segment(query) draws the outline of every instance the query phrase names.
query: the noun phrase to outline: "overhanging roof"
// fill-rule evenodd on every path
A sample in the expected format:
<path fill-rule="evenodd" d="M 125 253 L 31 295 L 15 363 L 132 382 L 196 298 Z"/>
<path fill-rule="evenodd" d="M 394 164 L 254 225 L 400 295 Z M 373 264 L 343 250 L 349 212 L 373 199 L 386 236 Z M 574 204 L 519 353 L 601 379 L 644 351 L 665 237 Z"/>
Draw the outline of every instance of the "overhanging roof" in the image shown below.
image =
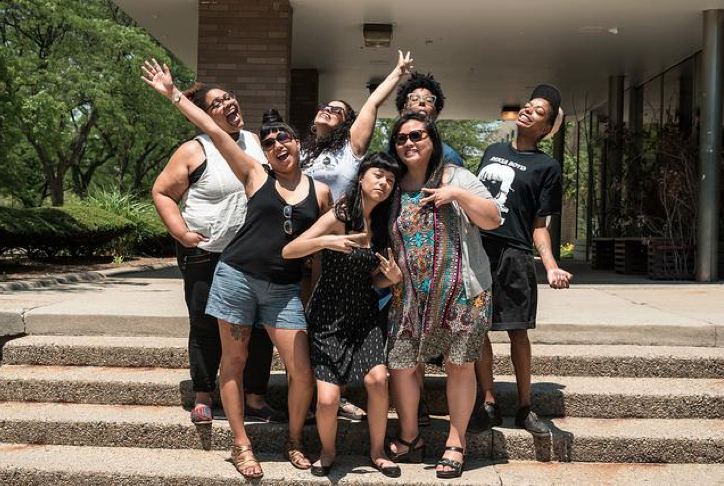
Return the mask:
<path fill-rule="evenodd" d="M 503 104 L 524 101 L 532 86 L 542 81 L 554 83 L 563 91 L 565 110 L 571 113 L 574 97 L 579 113 L 586 98 L 589 105 L 606 100 L 608 75 L 625 74 L 628 84 L 637 83 L 657 74 L 700 49 L 702 34 L 702 10 L 724 7 L 724 0 L 550 0 L 491 1 L 487 0 L 449 0 L 443 3 L 414 0 L 290 0 L 294 9 L 293 26 L 292 67 L 315 68 L 320 72 L 320 99 L 343 98 L 359 109 L 367 95 L 365 84 L 372 79 L 384 77 L 394 65 L 397 48 L 412 51 L 417 69 L 432 72 L 442 84 L 447 98 L 444 118 L 496 118 Z M 119 5 L 190 67 L 195 70 L 198 14 L 197 0 L 114 0 Z M 363 23 L 391 23 L 394 27 L 392 47 L 388 49 L 363 48 L 362 27 Z M 393 112 L 393 103 L 388 101 L 381 115 L 390 116 Z"/>

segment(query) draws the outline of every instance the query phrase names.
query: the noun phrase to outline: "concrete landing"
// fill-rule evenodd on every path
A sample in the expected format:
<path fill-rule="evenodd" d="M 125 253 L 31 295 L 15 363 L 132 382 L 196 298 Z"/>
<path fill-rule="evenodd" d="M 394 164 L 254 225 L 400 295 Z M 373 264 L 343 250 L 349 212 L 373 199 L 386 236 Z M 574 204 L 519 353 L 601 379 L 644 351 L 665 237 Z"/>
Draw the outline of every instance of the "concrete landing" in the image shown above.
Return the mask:
<path fill-rule="evenodd" d="M 538 330 L 529 334 L 534 342 L 556 344 L 601 344 L 724 347 L 724 285 L 668 284 L 583 284 L 564 291 L 553 290 L 543 285 L 539 286 L 539 307 Z M 0 293 L 0 335 L 26 334 L 186 337 L 188 324 L 181 283 L 175 268 L 151 272 L 114 276 L 102 281 L 64 284 L 50 288 Z M 492 333 L 494 342 L 503 342 L 508 338 L 505 333 Z"/>

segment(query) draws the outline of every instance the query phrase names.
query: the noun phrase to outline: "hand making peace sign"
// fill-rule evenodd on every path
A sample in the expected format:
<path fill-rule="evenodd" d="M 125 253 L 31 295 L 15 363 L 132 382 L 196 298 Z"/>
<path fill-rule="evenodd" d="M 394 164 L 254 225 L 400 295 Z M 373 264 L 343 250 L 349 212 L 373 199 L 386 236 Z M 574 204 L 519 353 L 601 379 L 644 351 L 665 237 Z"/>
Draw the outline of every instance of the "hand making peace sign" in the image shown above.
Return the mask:
<path fill-rule="evenodd" d="M 391 249 L 388 246 L 387 251 L 387 259 L 377 252 L 376 255 L 380 263 L 379 269 L 384 276 L 393 284 L 399 283 L 402 279 L 402 273 L 393 256 Z"/>

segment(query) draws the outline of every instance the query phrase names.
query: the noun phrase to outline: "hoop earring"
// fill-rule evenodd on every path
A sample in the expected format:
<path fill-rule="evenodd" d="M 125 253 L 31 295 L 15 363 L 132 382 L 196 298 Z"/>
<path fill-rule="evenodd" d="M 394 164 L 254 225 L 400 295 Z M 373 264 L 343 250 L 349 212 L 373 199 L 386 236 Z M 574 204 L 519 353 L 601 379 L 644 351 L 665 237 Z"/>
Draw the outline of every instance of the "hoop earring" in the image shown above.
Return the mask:
<path fill-rule="evenodd" d="M 316 135 L 317 131 L 317 129 L 315 125 L 313 123 L 310 127 L 310 132 L 312 135 Z"/>

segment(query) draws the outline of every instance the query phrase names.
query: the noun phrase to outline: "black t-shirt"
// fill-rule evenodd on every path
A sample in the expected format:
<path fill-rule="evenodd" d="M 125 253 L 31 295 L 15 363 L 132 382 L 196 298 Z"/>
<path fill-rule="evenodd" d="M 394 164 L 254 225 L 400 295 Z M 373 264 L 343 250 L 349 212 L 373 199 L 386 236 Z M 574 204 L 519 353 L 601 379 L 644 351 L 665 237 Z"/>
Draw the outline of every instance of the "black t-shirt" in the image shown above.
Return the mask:
<path fill-rule="evenodd" d="M 483 235 L 500 241 L 508 246 L 532 252 L 533 246 L 532 234 L 536 218 L 560 213 L 562 192 L 561 171 L 559 163 L 541 151 L 517 151 L 509 142 L 491 144 L 483 155 L 478 171 L 478 177 L 491 193 L 500 205 L 503 222 L 499 228 L 491 231 L 482 231 Z"/>

